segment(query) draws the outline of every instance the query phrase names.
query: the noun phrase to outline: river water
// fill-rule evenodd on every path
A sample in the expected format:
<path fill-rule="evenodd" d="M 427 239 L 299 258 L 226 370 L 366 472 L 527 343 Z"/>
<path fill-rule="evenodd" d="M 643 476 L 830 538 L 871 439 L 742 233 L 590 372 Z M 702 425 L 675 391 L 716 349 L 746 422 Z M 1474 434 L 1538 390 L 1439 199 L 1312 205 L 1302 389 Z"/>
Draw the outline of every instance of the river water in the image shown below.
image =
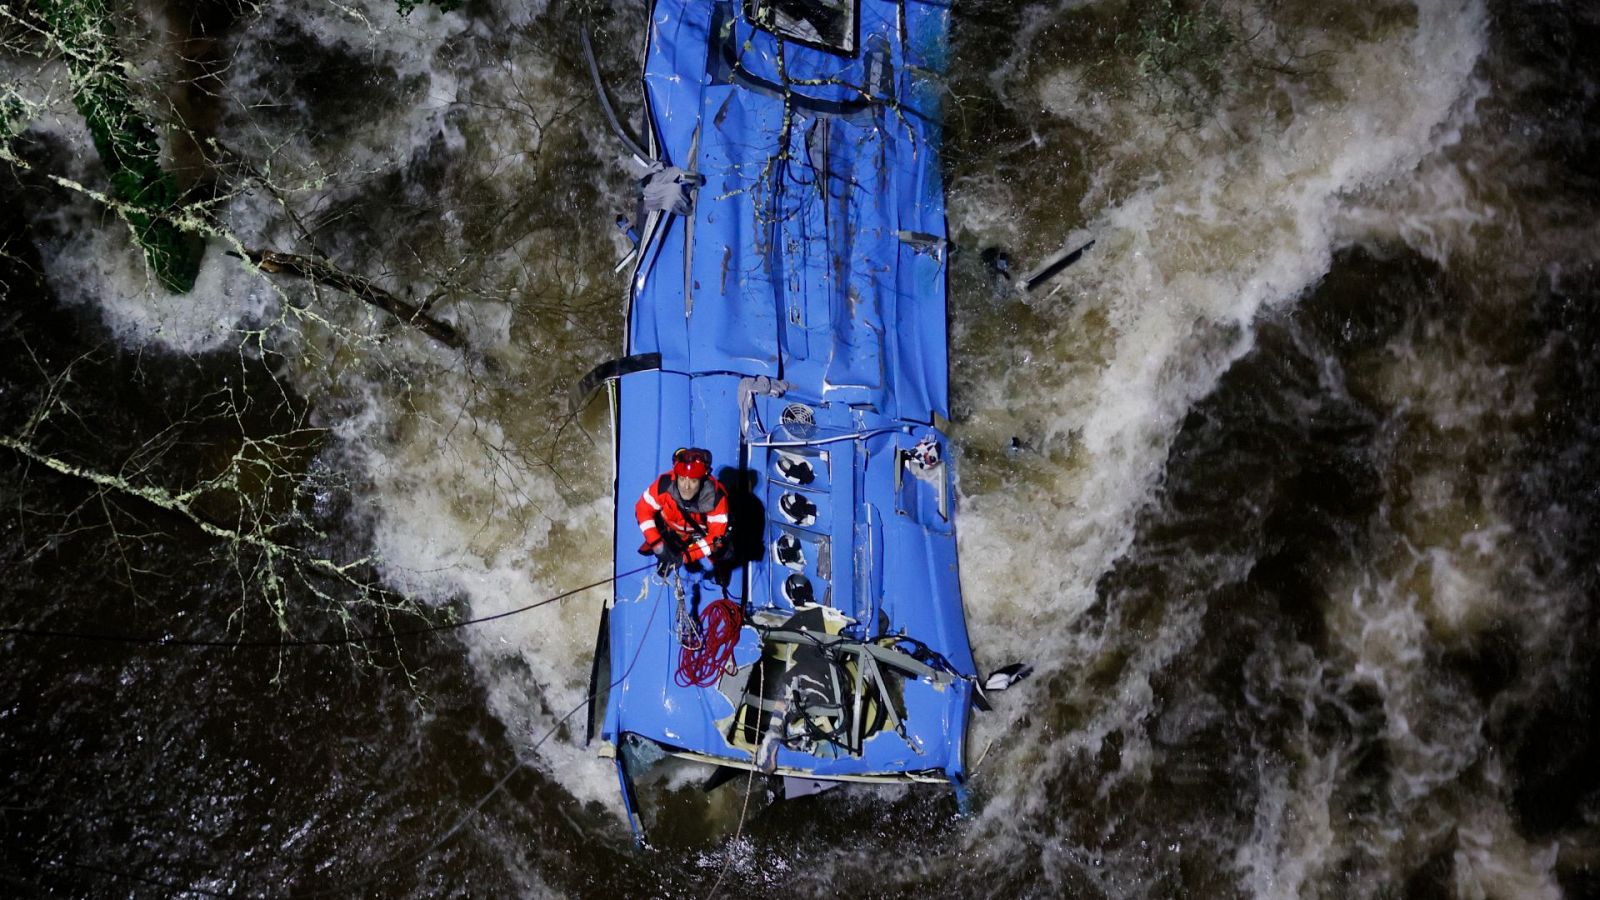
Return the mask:
<path fill-rule="evenodd" d="M 851 787 L 770 809 L 763 786 L 663 786 L 665 824 L 645 852 L 631 849 L 609 765 L 582 746 L 581 714 L 600 592 L 481 626 L 361 649 L 197 649 L 7 634 L 4 643 L 0 878 L 16 896 L 314 895 L 439 896 L 866 894 L 955 896 L 1544 898 L 1600 896 L 1600 570 L 1600 272 L 1600 54 L 1600 7 L 1584 2 L 1276 0 L 974 1 L 955 6 L 945 154 L 951 234 L 952 403 L 964 592 L 979 664 L 1031 660 L 1037 671 L 974 725 L 975 813 L 964 819 L 940 791 Z M 276 523 L 267 533 L 443 614 L 489 616 L 594 580 L 609 569 L 610 431 L 600 403 L 569 419 L 567 386 L 621 346 L 621 242 L 610 221 L 631 202 L 578 52 L 578 23 L 588 18 L 624 111 L 631 108 L 643 6 L 471 3 L 457 10 L 300 1 L 264 5 L 175 1 L 126 9 L 115 26 L 142 104 L 167 125 L 170 163 L 219 224 L 193 294 L 169 295 L 149 278 L 122 225 L 80 190 L 105 184 L 57 52 L 13 22 L 3 63 L 19 160 L 2 179 L 0 422 L 44 455 L 178 492 L 247 458 L 237 492 L 201 492 L 206 521 Z M 0 613 L 8 626 L 140 636 L 272 639 L 281 621 L 302 637 L 417 622 L 357 604 L 359 590 L 317 575 L 265 584 L 260 553 L 210 538 L 180 516 L 0 450 Z M 314 252 L 431 308 L 468 338 L 466 354 L 441 346 L 345 296 L 246 272 L 229 247 Z M 1008 258 L 1012 272 L 1092 238 L 1083 260 L 1026 298 L 991 263 Z"/>

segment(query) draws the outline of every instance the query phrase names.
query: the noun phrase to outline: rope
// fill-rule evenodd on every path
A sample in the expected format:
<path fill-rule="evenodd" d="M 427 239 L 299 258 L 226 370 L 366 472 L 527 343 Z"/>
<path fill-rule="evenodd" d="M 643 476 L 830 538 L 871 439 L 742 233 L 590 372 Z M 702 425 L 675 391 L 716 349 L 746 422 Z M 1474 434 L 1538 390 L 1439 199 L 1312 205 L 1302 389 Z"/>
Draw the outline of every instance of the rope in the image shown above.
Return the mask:
<path fill-rule="evenodd" d="M 512 610 L 452 623 L 441 623 L 384 633 L 340 638 L 315 639 L 243 640 L 232 641 L 125 635 L 7 626 L 0 626 L 0 633 L 34 637 L 81 640 L 98 642 L 193 648 L 266 648 L 279 649 L 352 645 L 417 636 L 461 628 L 507 618 L 560 601 L 588 590 L 605 585 L 652 567 L 655 563 L 647 563 L 639 568 L 581 586 Z"/>
<path fill-rule="evenodd" d="M 759 740 L 751 751 L 752 761 L 748 775 L 738 823 L 733 837 L 730 841 L 724 855 L 723 864 L 706 900 L 715 900 L 732 865 L 733 855 L 738 847 L 747 818 L 749 802 L 758 765 Z M 757 694 L 764 697 L 765 667 L 756 665 L 754 675 L 758 683 Z M 747 697 L 749 687 L 747 682 L 745 693 Z"/>
<path fill-rule="evenodd" d="M 358 895 L 356 889 L 369 885 L 392 872 L 398 866 L 414 865 L 434 853 L 455 837 L 476 814 L 509 783 L 510 779 L 528 763 L 519 759 L 508 772 L 503 776 L 441 835 L 420 852 L 407 858 L 393 858 L 381 865 L 372 867 L 373 874 L 361 880 L 342 884 L 335 887 L 303 892 L 297 891 L 278 896 L 293 898 Z M 73 868 L 169 889 L 177 894 L 195 894 L 210 897 L 228 898 L 245 897 L 271 898 L 276 895 L 216 891 L 154 877 L 72 862 L 53 863 L 54 868 Z M 576 705 L 559 718 L 527 751 L 531 755 L 559 731 L 572 716 L 594 701 L 598 690 L 590 692 Z M 639 659 L 644 643 L 642 637 L 627 667 L 619 678 L 608 686 L 607 690 L 614 689 L 626 681 Z M 648 634 L 660 605 L 659 594 L 643 632 Z"/>
<path fill-rule="evenodd" d="M 723 598 L 712 603 L 701 612 L 698 646 L 681 645 L 675 680 L 679 687 L 710 687 L 727 670 L 743 624 L 743 614 L 740 608 L 729 599 Z"/>
<path fill-rule="evenodd" d="M 451 839 L 495 796 L 506 786 L 512 776 L 527 764 L 526 760 L 519 760 L 508 772 L 440 837 L 422 851 L 401 862 L 402 865 L 413 865 L 434 853 Z M 360 881 L 343 884 L 333 888 L 309 892 L 294 893 L 288 896 L 300 898 L 335 895 L 348 896 L 356 893 L 353 889 L 371 884 L 396 865 L 392 861 L 376 868 L 378 873 Z M 593 701 L 599 690 L 594 690 L 553 724 L 529 750 L 530 755 L 558 731 L 570 718 Z M 627 667 L 619 678 L 608 686 L 607 691 L 614 689 L 626 681 L 638 661 L 645 642 L 642 636 Z M 647 636 L 660 605 L 659 593 L 642 633 Z"/>

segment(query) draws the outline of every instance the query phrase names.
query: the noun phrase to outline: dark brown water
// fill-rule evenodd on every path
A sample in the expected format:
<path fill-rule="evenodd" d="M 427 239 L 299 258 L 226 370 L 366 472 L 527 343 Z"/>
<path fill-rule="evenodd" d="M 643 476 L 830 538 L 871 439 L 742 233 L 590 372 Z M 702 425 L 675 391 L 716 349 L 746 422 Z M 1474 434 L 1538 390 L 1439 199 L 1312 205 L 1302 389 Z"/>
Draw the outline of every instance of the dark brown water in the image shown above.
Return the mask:
<path fill-rule="evenodd" d="M 765 787 L 737 781 L 707 797 L 667 776 L 654 849 L 634 851 L 618 817 L 610 765 L 583 748 L 581 712 L 599 592 L 494 624 L 356 649 L 202 649 L 6 635 L 4 653 L 0 878 L 14 896 L 486 896 L 830 893 L 1122 897 L 1584 897 L 1600 895 L 1600 720 L 1596 708 L 1600 518 L 1600 331 L 1597 11 L 1586 3 L 1173 3 L 962 4 L 956 8 L 946 153 L 952 234 L 953 427 L 961 476 L 963 581 L 979 661 L 1033 660 L 1039 671 L 974 728 L 976 815 L 964 820 L 940 792 L 851 788 L 769 809 Z M 128 10 L 118 34 L 160 119 L 190 128 L 169 150 L 193 196 L 213 198 L 218 229 L 195 293 L 175 298 L 152 286 L 120 223 L 53 174 L 97 189 L 105 181 L 47 46 L 9 30 L 4 84 L 23 112 L 0 188 L 0 432 L 60 461 L 176 492 L 236 470 L 238 487 L 194 496 L 202 519 L 307 551 L 286 559 L 218 540 L 188 518 L 0 449 L 0 620 L 33 629 L 246 640 L 324 636 L 417 623 L 360 601 L 408 596 L 437 615 L 491 615 L 600 577 L 609 512 L 609 426 L 598 407 L 567 423 L 565 387 L 619 345 L 621 289 L 610 221 L 629 201 L 576 50 L 579 18 L 597 22 L 604 64 L 627 102 L 642 9 L 472 5 L 459 10 L 186 4 Z M 343 296 L 249 273 L 224 253 L 231 244 L 320 253 L 453 321 L 476 348 L 465 356 L 430 343 Z M 1019 298 L 982 252 L 1003 249 L 1016 270 L 1091 236 L 1096 248 L 1045 291 Z M 314 562 L 351 563 L 352 587 Z"/>

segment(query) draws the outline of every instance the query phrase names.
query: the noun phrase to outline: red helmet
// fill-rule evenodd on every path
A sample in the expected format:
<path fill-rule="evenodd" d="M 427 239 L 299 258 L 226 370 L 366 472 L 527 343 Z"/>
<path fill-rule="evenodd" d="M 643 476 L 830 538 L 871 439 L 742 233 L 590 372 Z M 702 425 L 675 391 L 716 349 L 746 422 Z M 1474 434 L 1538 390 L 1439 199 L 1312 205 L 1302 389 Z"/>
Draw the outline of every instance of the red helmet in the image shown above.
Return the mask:
<path fill-rule="evenodd" d="M 673 455 L 673 474 L 678 477 L 685 477 L 702 479 L 709 475 L 712 457 L 710 451 L 700 448 L 681 448 Z"/>

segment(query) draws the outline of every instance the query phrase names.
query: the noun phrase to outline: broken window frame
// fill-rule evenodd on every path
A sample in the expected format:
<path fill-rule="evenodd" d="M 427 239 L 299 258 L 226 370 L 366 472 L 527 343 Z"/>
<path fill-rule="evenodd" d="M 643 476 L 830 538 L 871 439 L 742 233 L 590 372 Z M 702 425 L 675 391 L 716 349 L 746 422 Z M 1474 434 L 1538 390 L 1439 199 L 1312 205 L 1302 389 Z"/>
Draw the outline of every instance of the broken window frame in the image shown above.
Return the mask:
<path fill-rule="evenodd" d="M 841 44 L 831 43 L 816 30 L 814 23 L 809 23 L 817 36 L 814 40 L 776 20 L 777 5 L 784 0 L 742 0 L 743 17 L 755 27 L 785 41 L 790 41 L 838 55 L 855 56 L 859 47 L 860 11 L 860 0 L 809 0 L 815 3 L 848 12 L 849 22 Z"/>

